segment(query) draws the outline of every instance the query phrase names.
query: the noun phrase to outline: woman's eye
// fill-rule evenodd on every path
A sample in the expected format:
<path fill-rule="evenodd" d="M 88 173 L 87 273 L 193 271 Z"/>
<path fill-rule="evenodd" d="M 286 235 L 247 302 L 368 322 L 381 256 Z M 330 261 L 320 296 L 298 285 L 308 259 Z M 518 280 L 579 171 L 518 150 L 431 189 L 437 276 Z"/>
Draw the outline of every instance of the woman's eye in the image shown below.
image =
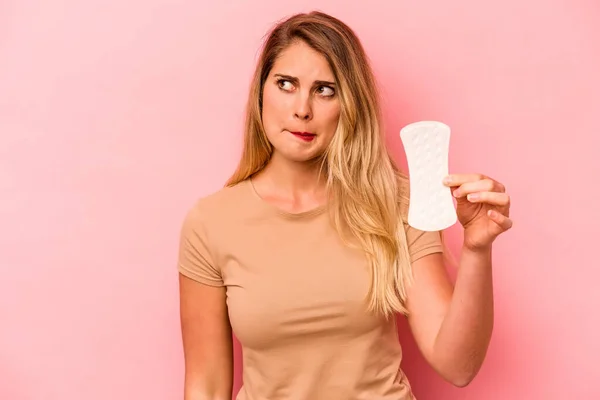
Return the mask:
<path fill-rule="evenodd" d="M 318 88 L 318 93 L 323 96 L 325 97 L 329 97 L 334 95 L 335 94 L 335 90 L 334 92 L 333 88 L 326 86 L 322 86 Z"/>
<path fill-rule="evenodd" d="M 293 86 L 292 85 L 290 81 L 284 80 L 279 80 L 278 83 L 279 87 L 284 90 L 288 91 L 292 89 Z"/>

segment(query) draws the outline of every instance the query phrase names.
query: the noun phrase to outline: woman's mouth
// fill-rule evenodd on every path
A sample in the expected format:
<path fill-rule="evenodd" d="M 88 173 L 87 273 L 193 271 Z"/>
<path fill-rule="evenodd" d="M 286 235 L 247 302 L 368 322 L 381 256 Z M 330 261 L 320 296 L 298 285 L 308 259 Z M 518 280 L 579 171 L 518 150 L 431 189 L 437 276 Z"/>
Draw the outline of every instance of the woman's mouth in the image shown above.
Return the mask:
<path fill-rule="evenodd" d="M 293 135 L 305 141 L 312 141 L 316 136 L 317 135 L 309 132 L 289 132 Z"/>

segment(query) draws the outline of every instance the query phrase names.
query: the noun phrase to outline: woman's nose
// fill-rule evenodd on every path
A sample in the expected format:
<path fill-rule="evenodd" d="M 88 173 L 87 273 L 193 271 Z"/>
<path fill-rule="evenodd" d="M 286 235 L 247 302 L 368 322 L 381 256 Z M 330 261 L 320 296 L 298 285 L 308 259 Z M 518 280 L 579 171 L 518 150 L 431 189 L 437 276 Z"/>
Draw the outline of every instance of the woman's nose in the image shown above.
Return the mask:
<path fill-rule="evenodd" d="M 295 115 L 296 118 L 303 120 L 309 120 L 311 117 L 310 112 L 297 112 Z"/>
<path fill-rule="evenodd" d="M 312 109 L 311 111 L 310 101 L 307 97 L 301 96 L 298 100 L 296 107 L 295 116 L 295 118 L 302 120 L 310 120 L 312 117 Z"/>

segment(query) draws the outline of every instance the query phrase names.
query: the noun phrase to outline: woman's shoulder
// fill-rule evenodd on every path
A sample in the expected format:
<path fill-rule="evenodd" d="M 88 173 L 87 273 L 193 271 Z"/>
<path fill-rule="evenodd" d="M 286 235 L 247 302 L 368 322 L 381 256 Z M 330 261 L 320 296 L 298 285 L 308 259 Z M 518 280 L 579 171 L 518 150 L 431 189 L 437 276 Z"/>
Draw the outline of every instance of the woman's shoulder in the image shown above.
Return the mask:
<path fill-rule="evenodd" d="M 234 185 L 226 186 L 199 196 L 192 202 L 187 211 L 186 220 L 192 220 L 197 223 L 208 223 L 221 221 L 234 213 L 244 201 L 243 197 L 246 194 L 244 189 L 245 181 L 243 181 Z"/>

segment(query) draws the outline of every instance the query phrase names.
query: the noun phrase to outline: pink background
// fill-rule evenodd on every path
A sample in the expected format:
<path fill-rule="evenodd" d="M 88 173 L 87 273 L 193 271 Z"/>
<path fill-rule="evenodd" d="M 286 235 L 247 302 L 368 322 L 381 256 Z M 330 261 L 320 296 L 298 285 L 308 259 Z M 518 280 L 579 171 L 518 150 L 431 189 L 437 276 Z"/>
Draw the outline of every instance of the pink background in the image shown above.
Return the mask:
<path fill-rule="evenodd" d="M 495 255 L 496 327 L 488 358 L 480 374 L 468 389 L 455 389 L 438 378 L 419 356 L 407 331 L 400 334 L 406 351 L 404 366 L 419 399 L 600 399 L 598 360 L 600 349 L 597 330 L 600 322 L 597 255 L 600 198 L 597 151 L 600 147 L 600 3 L 594 0 L 522 1 L 370 1 L 368 11 L 362 2 L 310 0 L 291 5 L 281 1 L 241 1 L 217 2 L 158 0 L 135 1 L 99 0 L 77 1 L 3 0 L 0 11 L 0 400 L 182 399 L 182 362 L 175 263 L 179 227 L 183 213 L 197 197 L 218 189 L 234 168 L 240 147 L 243 106 L 260 39 L 273 22 L 291 13 L 319 8 L 345 20 L 363 40 L 383 88 L 389 140 L 400 160 L 404 155 L 397 133 L 404 124 L 422 119 L 441 119 L 453 128 L 450 159 L 452 172 L 485 172 L 506 184 L 513 198 L 514 229 L 497 241 Z M 458 249 L 460 230 L 453 227 L 452 247 Z M 240 382 L 240 368 L 237 364 L 236 389 Z"/>

